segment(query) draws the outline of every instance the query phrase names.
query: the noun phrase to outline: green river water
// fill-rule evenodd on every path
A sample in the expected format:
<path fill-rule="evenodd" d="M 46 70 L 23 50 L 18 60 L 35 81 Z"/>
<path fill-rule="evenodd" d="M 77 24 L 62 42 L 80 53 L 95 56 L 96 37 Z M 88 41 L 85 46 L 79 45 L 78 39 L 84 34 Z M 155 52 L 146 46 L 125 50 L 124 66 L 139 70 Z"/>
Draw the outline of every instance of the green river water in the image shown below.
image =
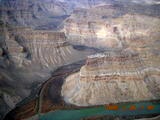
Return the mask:
<path fill-rule="evenodd" d="M 107 110 L 105 106 L 96 107 L 90 108 L 83 108 L 76 110 L 59 110 L 50 112 L 43 115 L 40 115 L 40 120 L 79 120 L 83 118 L 90 117 L 98 116 L 109 115 L 126 116 L 130 115 L 134 116 L 139 115 L 145 115 L 160 114 L 160 101 L 156 102 L 145 102 L 129 103 L 125 103 L 117 104 L 118 108 L 118 110 Z M 150 110 L 147 109 L 148 106 L 154 106 L 154 109 Z M 136 107 L 136 110 L 130 110 L 131 105 Z M 125 106 L 125 110 L 124 108 Z"/>

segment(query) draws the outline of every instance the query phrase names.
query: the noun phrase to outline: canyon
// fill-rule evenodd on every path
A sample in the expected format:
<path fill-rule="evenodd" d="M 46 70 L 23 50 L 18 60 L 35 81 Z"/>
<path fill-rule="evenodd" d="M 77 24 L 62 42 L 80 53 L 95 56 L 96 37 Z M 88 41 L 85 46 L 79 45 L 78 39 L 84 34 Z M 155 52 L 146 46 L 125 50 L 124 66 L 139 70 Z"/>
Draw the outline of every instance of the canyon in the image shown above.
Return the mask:
<path fill-rule="evenodd" d="M 148 39 L 158 39 L 159 27 L 156 25 L 159 24 L 159 18 L 155 17 L 151 17 L 146 15 L 137 14 L 133 14 L 129 13 L 113 19 L 113 15 L 118 14 L 122 14 L 120 10 L 120 13 L 119 10 L 115 10 L 115 8 L 111 6 L 103 6 L 96 8 L 86 11 L 82 12 L 81 9 L 79 14 L 78 10 L 66 20 L 64 24 L 64 28 L 65 34 L 66 34 L 69 41 L 73 44 L 78 45 L 82 45 L 101 48 L 106 49 L 123 49 L 123 48 L 128 46 L 129 45 L 135 45 L 136 43 L 144 45 L 145 43 L 143 42 L 147 42 L 151 40 Z M 110 18 L 103 19 L 101 18 L 105 15 Z M 155 21 L 153 23 L 149 23 L 147 22 L 151 20 Z M 104 13 L 100 12 L 104 10 Z M 97 13 L 98 14 L 93 14 L 93 13 Z"/>
<path fill-rule="evenodd" d="M 42 104 L 42 112 L 48 112 L 47 108 L 52 111 L 48 106 L 54 103 L 56 95 L 62 99 L 66 106 L 70 105 L 77 108 L 115 103 L 128 102 L 135 102 L 155 100 L 160 100 L 160 53 L 160 33 L 160 12 L 159 2 L 155 0 L 146 1 L 106 0 L 58 0 L 23 0 L 1 0 L 0 3 L 0 109 L 0 120 L 11 110 L 21 113 L 17 106 L 21 105 L 27 108 L 34 104 L 37 104 L 37 96 L 41 98 L 41 89 L 44 89 L 42 100 L 47 104 Z M 53 84 L 43 85 L 49 81 Z M 56 70 L 61 72 L 56 75 Z M 55 91 L 55 85 L 59 85 Z M 83 65 L 80 61 L 85 61 Z M 28 102 L 28 106 L 23 104 Z M 60 78 L 60 81 L 56 81 Z"/>
<path fill-rule="evenodd" d="M 64 30 L 65 30 L 69 40 L 72 44 L 90 46 L 106 49 L 106 52 L 97 54 L 96 55 L 88 56 L 86 63 L 79 72 L 69 76 L 66 81 L 62 88 L 62 95 L 67 102 L 77 105 L 83 105 L 83 106 L 104 104 L 113 103 L 117 103 L 121 101 L 125 102 L 132 101 L 140 101 L 146 99 L 159 99 L 159 95 L 157 91 L 159 91 L 159 71 L 160 73 L 159 64 L 159 56 L 156 52 L 158 53 L 159 49 L 159 26 L 157 26 L 160 22 L 158 17 L 153 17 L 146 15 L 142 15 L 138 13 L 134 14 L 130 10 L 130 12 L 124 15 L 125 11 L 121 10 L 116 10 L 120 7 L 109 5 L 103 5 L 92 9 L 86 10 L 77 10 L 65 21 Z M 104 15 L 108 16 L 104 19 L 101 19 Z M 157 84 L 151 87 L 151 84 Z M 155 22 L 147 22 L 152 20 Z"/>
<path fill-rule="evenodd" d="M 1 58 L 1 66 L 4 67 L 0 69 L 2 78 L 1 77 L 2 91 L 4 91 L 8 88 L 8 92 L 2 92 L 2 97 L 4 101 L 10 109 L 15 107 L 15 105 L 27 96 L 31 94 L 32 94 L 32 90 L 34 90 L 38 89 L 38 86 L 42 84 L 44 80 L 44 79 L 48 79 L 51 75 L 53 71 L 64 65 L 70 64 L 75 62 L 81 60 L 85 59 L 88 55 L 95 53 L 95 50 L 89 49 L 89 48 L 84 51 L 85 50 L 79 50 L 74 47 L 67 42 L 66 39 L 64 32 L 48 31 L 38 30 L 34 30 L 30 28 L 22 27 L 18 27 L 13 29 L 11 28 L 6 28 L 5 26 L 5 28 L 0 31 L 2 31 L 2 35 L 5 39 L 4 45 L 2 45 L 3 51 Z M 13 83 L 18 82 L 18 85 Z M 78 58 L 77 56 L 78 53 Z"/>
<path fill-rule="evenodd" d="M 108 52 L 104 54 L 98 54 L 90 56 L 88 58 L 85 65 L 81 68 L 80 72 L 71 75 L 67 77 L 65 82 L 62 88 L 62 95 L 67 102 L 77 105 L 83 106 L 94 105 L 114 103 L 123 102 L 129 102 L 154 99 L 159 99 L 160 95 L 158 91 L 160 90 L 160 84 L 159 80 L 160 70 L 158 62 L 154 62 L 154 67 L 148 63 L 149 59 L 147 56 L 144 63 L 143 58 L 141 55 L 134 54 L 127 51 L 113 52 Z"/>

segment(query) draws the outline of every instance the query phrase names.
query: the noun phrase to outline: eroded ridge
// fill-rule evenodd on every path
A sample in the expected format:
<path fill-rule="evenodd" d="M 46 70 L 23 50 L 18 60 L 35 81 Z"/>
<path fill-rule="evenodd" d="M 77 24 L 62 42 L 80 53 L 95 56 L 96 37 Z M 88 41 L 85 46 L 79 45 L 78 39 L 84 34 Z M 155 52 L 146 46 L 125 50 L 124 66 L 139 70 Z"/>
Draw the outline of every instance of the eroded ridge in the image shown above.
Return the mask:
<path fill-rule="evenodd" d="M 154 99 L 158 99 L 160 96 L 159 92 L 160 90 L 160 81 L 158 80 L 160 73 L 159 64 L 155 62 L 156 66 L 151 64 L 148 64 L 150 60 L 150 55 L 144 57 L 144 55 L 136 53 L 132 53 L 129 51 L 110 51 L 108 52 L 89 56 L 87 60 L 85 65 L 81 68 L 80 72 L 70 75 L 66 80 L 63 86 L 62 90 L 62 94 L 67 102 L 72 103 L 78 105 L 82 105 L 86 106 L 91 105 L 95 105 L 112 103 L 123 102 L 140 101 Z"/>

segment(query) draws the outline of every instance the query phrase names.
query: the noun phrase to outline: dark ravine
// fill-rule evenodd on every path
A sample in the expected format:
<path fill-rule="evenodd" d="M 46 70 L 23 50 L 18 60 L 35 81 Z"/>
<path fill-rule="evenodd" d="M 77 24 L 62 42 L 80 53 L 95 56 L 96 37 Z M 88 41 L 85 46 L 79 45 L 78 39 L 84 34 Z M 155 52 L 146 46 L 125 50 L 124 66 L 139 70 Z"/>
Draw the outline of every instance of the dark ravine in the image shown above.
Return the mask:
<path fill-rule="evenodd" d="M 52 100 L 51 101 L 55 104 L 54 105 L 62 106 L 63 107 L 62 103 L 64 103 L 60 93 L 61 91 L 61 87 L 64 81 L 62 80 L 64 79 L 59 79 L 59 77 L 61 78 L 65 78 L 65 77 L 73 72 L 79 71 L 80 67 L 86 62 L 82 61 L 75 63 L 75 64 L 64 66 L 56 70 L 53 74 L 51 78 L 44 83 L 43 84 L 41 87 L 40 92 L 39 90 L 38 97 L 36 99 L 30 100 L 29 99 L 28 103 L 26 102 L 22 105 L 17 105 L 19 106 L 12 111 L 7 114 L 4 120 L 8 120 L 12 119 L 15 120 L 20 118 L 16 118 L 16 113 L 22 112 L 20 111 L 22 106 L 23 109 L 23 106 L 27 106 L 30 101 L 32 102 L 33 100 L 38 103 L 35 103 L 35 107 L 34 109 L 36 108 L 35 112 L 36 112 L 35 114 L 39 112 L 41 113 L 42 112 L 41 109 L 42 104 L 41 101 L 43 101 L 44 93 L 45 89 L 50 89 L 47 87 L 55 87 L 54 93 L 57 93 L 55 94 L 50 94 L 51 91 L 47 91 L 50 92 L 45 94 L 49 95 L 48 94 L 52 95 L 52 97 L 44 95 L 48 98 Z M 32 116 L 27 116 L 27 114 L 22 116 L 30 117 Z M 67 73 L 66 71 L 67 68 Z M 45 106 L 48 107 L 50 106 Z M 44 110 L 43 112 L 45 112 Z"/>
<path fill-rule="evenodd" d="M 53 74 L 51 78 L 44 83 L 43 83 L 36 99 L 30 100 L 27 102 L 25 103 L 27 104 L 20 105 L 16 108 L 7 114 L 4 120 L 19 120 L 32 117 L 33 116 L 37 114 L 46 113 L 51 111 L 64 110 L 78 110 L 88 108 L 93 108 L 102 107 L 100 106 L 95 106 L 85 107 L 77 106 L 70 104 L 66 103 L 61 95 L 61 88 L 66 77 L 69 76 L 69 75 L 79 71 L 81 67 L 81 66 L 85 64 L 85 62 L 84 60 L 75 63 L 58 68 Z M 109 116 L 111 115 L 101 117 L 101 116 L 98 118 L 106 118 L 107 120 L 111 117 L 113 119 L 118 118 L 124 120 L 135 119 L 149 117 L 153 117 L 160 114 L 150 114 L 146 115 L 140 114 L 141 115 L 127 116 Z M 156 103 L 160 101 L 158 100 L 156 101 L 151 101 L 153 104 L 154 102 Z M 131 105 L 136 103 L 129 103 Z M 91 117 L 87 118 L 85 119 L 90 119 L 93 117 L 89 118 Z M 122 105 L 121 104 L 120 102 L 118 105 Z M 27 111 L 30 110 L 31 108 L 31 111 Z M 124 104 L 126 103 L 121 103 Z M 147 100 L 146 102 L 148 102 Z M 48 103 L 49 101 L 49 105 Z M 94 117 L 93 118 L 94 120 Z"/>

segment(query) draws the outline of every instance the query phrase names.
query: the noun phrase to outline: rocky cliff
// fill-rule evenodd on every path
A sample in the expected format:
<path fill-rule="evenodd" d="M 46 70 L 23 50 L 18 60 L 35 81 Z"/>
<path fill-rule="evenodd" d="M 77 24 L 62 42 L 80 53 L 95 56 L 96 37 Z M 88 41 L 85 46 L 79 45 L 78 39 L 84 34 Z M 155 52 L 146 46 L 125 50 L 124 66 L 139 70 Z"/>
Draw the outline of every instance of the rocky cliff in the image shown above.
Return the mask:
<path fill-rule="evenodd" d="M 71 0 L 68 1 L 64 0 L 44 0 L 46 1 L 40 0 L 33 1 L 31 0 L 27 0 L 23 1 L 19 0 L 2 0 L 0 6 L 0 18 L 12 24 L 16 25 L 27 26 L 37 29 L 47 29 L 58 30 L 61 25 L 62 21 L 72 13 L 72 11 L 78 7 L 83 8 L 88 8 L 102 3 L 111 2 L 111 0 L 103 1 L 105 0 L 100 0 L 99 2 L 90 0 L 81 0 L 83 1 L 75 0 L 77 1 Z"/>
<path fill-rule="evenodd" d="M 76 47 L 71 46 L 66 40 L 66 35 L 62 32 L 48 31 L 38 30 L 34 30 L 30 28 L 24 27 L 14 27 L 7 23 L 1 22 L 1 43 L 0 70 L 0 85 L 3 87 L 0 89 L 2 98 L 3 104 L 4 109 L 2 109 L 1 113 L 7 109 L 13 108 L 19 102 L 26 97 L 33 93 L 31 92 L 38 90 L 38 86 L 50 77 L 53 71 L 61 66 L 73 63 L 86 58 L 90 54 L 94 53 L 95 51 L 91 49 L 81 50 L 76 49 Z M 4 107 L 6 103 L 8 107 Z M 17 83 L 19 84 L 14 84 Z"/>
<path fill-rule="evenodd" d="M 159 17 L 152 17 L 147 15 L 133 14 L 126 14 L 115 18 L 106 21 L 100 22 L 100 20 L 96 21 L 98 18 L 95 17 L 95 26 L 97 25 L 98 27 L 93 28 L 94 32 L 89 32 L 90 28 L 83 25 L 83 27 L 76 27 L 78 26 L 76 22 L 69 22 L 76 25 L 72 26 L 71 24 L 72 31 L 68 32 L 68 36 L 72 38 L 71 33 L 74 33 L 74 37 L 77 36 L 82 36 L 77 39 L 68 39 L 70 40 L 74 40 L 70 43 L 92 46 L 107 48 L 106 52 L 93 55 L 89 56 L 86 61 L 86 65 L 82 67 L 80 71 L 71 75 L 67 77 L 62 89 L 61 93 L 64 98 L 66 102 L 77 105 L 82 106 L 80 105 L 86 106 L 113 103 L 123 102 L 140 101 L 154 99 L 159 99 L 160 97 L 159 91 L 160 85 L 159 79 L 160 75 L 159 60 L 160 59 L 159 52 L 160 49 L 159 44 L 159 32 L 160 30 L 157 24 L 159 24 Z M 83 37 L 91 37 L 91 34 L 97 38 L 95 39 L 88 39 Z M 81 29 L 86 31 L 80 34 Z M 75 19 L 69 19 L 69 21 L 74 21 Z M 68 26 L 68 21 L 66 21 Z M 82 26 L 81 24 L 78 25 Z M 117 45 L 114 44 L 117 43 Z"/>
<path fill-rule="evenodd" d="M 47 2 L 46 0 L 45 2 L 40 0 L 35 1 L 29 0 L 22 1 L 20 0 L 13 1 L 9 0 L 2 0 L 1 2 L 0 13 L 1 19 L 2 19 L 12 24 L 16 25 L 27 26 L 32 27 L 36 29 L 52 29 L 57 30 L 62 21 L 66 18 L 69 13 L 69 11 L 68 6 L 67 6 L 63 3 L 57 1 L 57 3 L 55 0 L 49 1 Z"/>
<path fill-rule="evenodd" d="M 101 14 L 102 19 L 105 19 L 111 16 L 115 17 L 123 14 L 127 12 L 138 13 L 150 15 L 155 16 L 159 15 L 159 4 L 154 3 L 149 6 L 148 4 L 135 3 L 131 1 L 127 1 L 107 0 L 80 0 L 82 1 L 76 0 L 44 0 L 46 1 L 40 0 L 33 1 L 31 0 L 27 0 L 23 1 L 19 0 L 1 0 L 0 7 L 0 18 L 10 23 L 15 25 L 28 26 L 37 29 L 47 29 L 58 30 L 62 27 L 62 23 L 65 19 L 71 15 L 74 10 L 79 9 L 88 9 L 90 8 L 92 12 L 93 13 L 95 13 L 94 17 L 93 15 L 94 14 L 90 14 L 86 15 L 96 19 L 94 18 L 98 15 L 97 14 Z M 112 5 L 115 7 L 111 7 L 107 9 L 102 7 L 107 5 Z M 97 11 L 102 12 L 100 13 L 96 13 Z M 83 16 L 86 16 L 85 13 Z"/>
<path fill-rule="evenodd" d="M 108 5 L 103 5 L 95 7 L 88 9 L 79 9 L 75 10 L 71 16 L 65 20 L 64 25 L 64 31 L 70 43 L 75 44 L 95 47 L 102 48 L 123 48 L 126 39 L 128 43 L 141 39 L 140 42 L 144 40 L 145 39 L 152 39 L 152 36 L 158 36 L 159 28 L 156 24 L 160 24 L 159 21 L 159 15 L 151 16 L 150 13 L 152 11 L 146 12 L 147 10 L 142 6 L 141 5 L 142 9 L 145 9 L 145 12 L 140 12 L 142 11 L 141 9 L 137 10 L 137 7 L 134 12 L 134 10 L 131 6 L 127 7 L 120 4 L 113 5 L 111 4 L 106 4 Z M 155 14 L 157 10 L 159 9 L 155 9 Z M 150 21 L 154 20 L 153 21 L 155 22 L 148 22 Z"/>
<path fill-rule="evenodd" d="M 61 66 L 62 64 L 66 64 L 72 62 L 77 58 L 74 54 L 74 53 L 78 52 L 66 41 L 66 37 L 64 33 L 62 32 L 47 31 L 37 30 L 32 30 L 31 28 L 17 27 L 18 28 L 10 29 L 6 29 L 6 31 L 4 33 L 5 41 L 5 45 L 6 49 L 9 59 L 13 61 L 16 66 L 23 67 L 27 67 L 25 66 L 29 65 L 33 63 L 35 64 L 42 65 L 44 67 L 50 68 L 52 65 Z M 71 60 L 67 61 L 68 59 L 66 58 L 71 58 L 70 54 L 71 55 L 76 58 Z M 81 55 L 78 59 L 81 58 L 83 59 Z M 54 68 L 53 66 L 52 70 Z"/>
<path fill-rule="evenodd" d="M 72 75 L 67 78 L 62 90 L 62 94 L 67 102 L 74 104 L 87 106 L 89 105 L 104 104 L 112 102 L 139 101 L 139 100 L 156 99 L 160 97 L 159 74 L 159 66 L 160 26 L 159 28 L 160 20 L 160 8 L 158 3 L 153 0 L 144 4 L 138 1 L 133 0 L 129 2 L 125 0 L 35 0 L 0 0 L 0 109 L 0 120 L 3 115 L 26 97 L 33 94 L 34 95 L 39 89 L 42 83 L 46 81 L 51 75 L 54 70 L 64 65 L 72 63 L 87 58 L 86 63 L 79 72 Z M 105 49 L 107 52 L 97 54 L 87 57 L 87 56 L 95 53 L 95 49 L 88 49 L 88 47 L 101 48 Z M 79 45 L 78 49 L 75 45 Z"/>
<path fill-rule="evenodd" d="M 81 68 L 80 72 L 72 74 L 67 78 L 65 83 L 62 89 L 62 95 L 66 102 L 77 105 L 84 106 L 96 105 L 114 103 L 123 102 L 140 101 L 154 99 L 159 99 L 160 97 L 159 90 L 160 92 L 160 81 L 159 83 L 160 71 L 159 64 L 158 60 L 160 56 L 151 55 L 145 56 L 134 52 L 128 51 L 110 51 L 102 54 L 98 54 L 89 56 L 86 62 L 86 65 Z M 156 59 L 152 59 L 153 56 Z"/>

